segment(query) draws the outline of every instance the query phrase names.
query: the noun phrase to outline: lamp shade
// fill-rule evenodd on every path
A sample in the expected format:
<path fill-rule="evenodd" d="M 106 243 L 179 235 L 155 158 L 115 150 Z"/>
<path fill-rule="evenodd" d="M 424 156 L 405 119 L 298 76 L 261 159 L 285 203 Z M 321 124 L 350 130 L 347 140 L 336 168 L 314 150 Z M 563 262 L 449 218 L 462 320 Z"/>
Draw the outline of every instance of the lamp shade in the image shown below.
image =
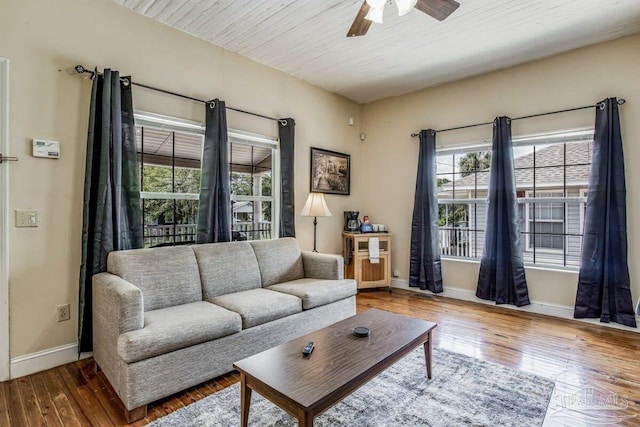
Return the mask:
<path fill-rule="evenodd" d="M 315 217 L 328 216 L 332 216 L 332 215 L 325 201 L 323 193 L 310 193 L 306 202 L 300 214 L 302 216 L 311 216 Z"/>

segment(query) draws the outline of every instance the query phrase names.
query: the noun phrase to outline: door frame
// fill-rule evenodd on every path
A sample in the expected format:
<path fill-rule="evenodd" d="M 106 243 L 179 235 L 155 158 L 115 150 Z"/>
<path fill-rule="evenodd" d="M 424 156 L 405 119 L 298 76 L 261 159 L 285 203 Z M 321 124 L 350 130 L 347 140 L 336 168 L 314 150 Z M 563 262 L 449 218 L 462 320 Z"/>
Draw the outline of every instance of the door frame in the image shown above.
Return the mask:
<path fill-rule="evenodd" d="M 9 174 L 8 163 L 4 162 L 0 167 L 0 381 L 10 380 L 9 315 L 9 305 L 8 270 L 9 266 L 8 235 L 9 230 L 8 221 L 9 217 L 8 213 L 9 201 L 8 195 L 9 191 Z M 9 156 L 9 60 L 0 56 L 0 153 L 5 156 Z"/>

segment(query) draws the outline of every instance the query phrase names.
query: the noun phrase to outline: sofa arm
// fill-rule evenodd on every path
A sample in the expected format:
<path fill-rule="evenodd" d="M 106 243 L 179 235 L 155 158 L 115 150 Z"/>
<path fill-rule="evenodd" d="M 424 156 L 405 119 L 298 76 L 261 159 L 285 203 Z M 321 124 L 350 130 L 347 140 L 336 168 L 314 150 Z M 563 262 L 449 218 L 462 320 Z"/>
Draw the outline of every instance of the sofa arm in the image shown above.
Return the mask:
<path fill-rule="evenodd" d="M 314 252 L 302 251 L 302 258 L 305 278 L 323 279 L 330 280 L 340 280 L 344 278 L 344 263 L 342 255 L 325 254 Z"/>
<path fill-rule="evenodd" d="M 137 287 L 116 275 L 108 273 L 100 273 L 93 276 L 93 303 L 94 319 L 97 317 L 108 321 L 106 327 L 117 328 L 117 335 L 127 332 L 144 328 L 144 315 L 142 291 Z"/>

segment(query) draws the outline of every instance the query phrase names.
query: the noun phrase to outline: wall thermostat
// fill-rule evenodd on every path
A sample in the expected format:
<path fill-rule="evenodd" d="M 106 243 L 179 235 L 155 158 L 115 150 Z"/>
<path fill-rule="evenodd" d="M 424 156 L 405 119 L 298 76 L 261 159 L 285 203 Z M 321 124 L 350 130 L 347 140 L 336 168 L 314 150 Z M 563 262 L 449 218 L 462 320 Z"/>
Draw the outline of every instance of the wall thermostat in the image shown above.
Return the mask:
<path fill-rule="evenodd" d="M 37 139 L 33 139 L 33 157 L 39 157 L 52 158 L 56 159 L 60 158 L 60 143 L 57 141 L 50 141 Z"/>

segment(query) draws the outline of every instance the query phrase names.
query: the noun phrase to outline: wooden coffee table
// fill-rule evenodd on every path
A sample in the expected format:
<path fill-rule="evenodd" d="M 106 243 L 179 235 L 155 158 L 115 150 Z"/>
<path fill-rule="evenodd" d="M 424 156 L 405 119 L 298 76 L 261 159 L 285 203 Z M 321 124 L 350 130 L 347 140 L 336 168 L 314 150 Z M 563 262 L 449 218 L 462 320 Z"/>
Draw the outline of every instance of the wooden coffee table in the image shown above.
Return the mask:
<path fill-rule="evenodd" d="M 432 378 L 431 359 L 431 333 L 437 324 L 376 309 L 371 309 L 289 342 L 236 362 L 233 366 L 241 373 L 241 427 L 247 426 L 252 389 L 298 419 L 300 426 L 312 426 L 314 417 L 323 412 L 350 394 L 418 346 L 423 344 L 425 353 L 427 376 Z M 369 337 L 359 338 L 352 335 L 352 329 L 358 326 L 368 327 L 371 332 Z M 315 342 L 315 348 L 311 356 L 303 356 L 301 352 L 305 344 L 310 341 Z"/>

